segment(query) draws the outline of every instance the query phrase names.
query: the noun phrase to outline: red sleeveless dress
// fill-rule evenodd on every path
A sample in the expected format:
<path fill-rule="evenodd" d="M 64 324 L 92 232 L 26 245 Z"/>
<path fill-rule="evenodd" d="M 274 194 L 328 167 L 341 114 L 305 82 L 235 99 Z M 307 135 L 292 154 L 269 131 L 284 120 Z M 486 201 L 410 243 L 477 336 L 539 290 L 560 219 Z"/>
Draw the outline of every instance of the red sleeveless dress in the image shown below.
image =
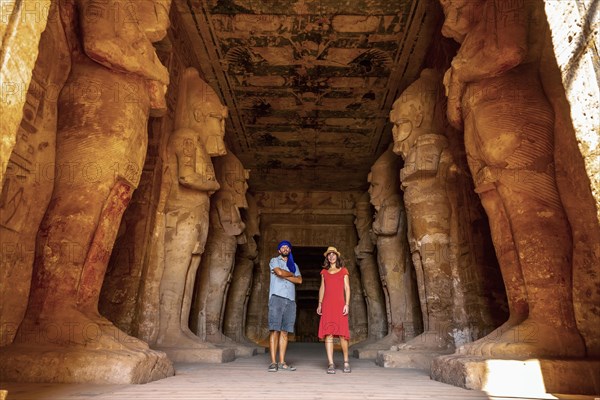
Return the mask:
<path fill-rule="evenodd" d="M 319 326 L 318 337 L 321 339 L 328 335 L 341 336 L 350 340 L 348 315 L 343 315 L 343 308 L 346 303 L 344 295 L 344 276 L 349 275 L 347 268 L 343 268 L 338 272 L 332 275 L 325 269 L 320 270 L 323 277 L 325 288 L 323 301 L 321 307 L 322 313 Z"/>

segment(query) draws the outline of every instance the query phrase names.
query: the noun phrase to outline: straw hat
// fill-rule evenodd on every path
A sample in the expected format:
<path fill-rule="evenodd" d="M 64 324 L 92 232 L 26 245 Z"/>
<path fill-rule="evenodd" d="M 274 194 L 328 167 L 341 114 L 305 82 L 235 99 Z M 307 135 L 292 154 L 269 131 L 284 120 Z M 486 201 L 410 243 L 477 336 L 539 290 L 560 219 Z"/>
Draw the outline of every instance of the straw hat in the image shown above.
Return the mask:
<path fill-rule="evenodd" d="M 341 257 L 341 255 L 339 251 L 334 247 L 333 246 L 329 246 L 324 254 L 324 255 L 326 258 L 329 253 L 334 253 L 339 257 Z"/>

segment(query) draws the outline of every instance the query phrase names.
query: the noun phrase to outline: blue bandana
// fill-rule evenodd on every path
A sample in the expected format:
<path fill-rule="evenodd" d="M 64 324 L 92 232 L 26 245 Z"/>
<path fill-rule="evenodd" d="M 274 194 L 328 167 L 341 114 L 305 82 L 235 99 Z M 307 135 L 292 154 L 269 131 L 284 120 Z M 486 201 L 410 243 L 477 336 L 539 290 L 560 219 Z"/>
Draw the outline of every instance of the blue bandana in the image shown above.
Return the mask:
<path fill-rule="evenodd" d="M 282 249 L 280 248 L 286 245 L 290 248 L 290 252 L 287 260 L 286 265 L 288 269 L 291 273 L 295 273 L 296 272 L 296 268 L 295 264 L 291 250 L 292 246 L 290 242 L 283 240 L 285 241 L 281 241 L 278 245 L 278 250 Z"/>

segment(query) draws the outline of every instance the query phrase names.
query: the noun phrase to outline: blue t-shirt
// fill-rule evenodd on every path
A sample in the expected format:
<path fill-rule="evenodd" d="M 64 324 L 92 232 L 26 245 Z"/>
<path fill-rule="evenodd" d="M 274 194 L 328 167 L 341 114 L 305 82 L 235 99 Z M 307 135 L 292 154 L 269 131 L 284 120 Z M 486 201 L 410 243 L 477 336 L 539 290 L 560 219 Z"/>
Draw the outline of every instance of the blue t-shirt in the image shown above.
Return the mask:
<path fill-rule="evenodd" d="M 282 297 L 295 301 L 295 284 L 283 278 L 278 277 L 273 271 L 275 267 L 290 272 L 286 264 L 286 261 L 280 256 L 271 259 L 269 265 L 271 274 L 270 279 L 270 283 L 269 300 L 273 294 Z M 301 276 L 297 263 L 295 264 L 296 268 L 295 276 Z"/>

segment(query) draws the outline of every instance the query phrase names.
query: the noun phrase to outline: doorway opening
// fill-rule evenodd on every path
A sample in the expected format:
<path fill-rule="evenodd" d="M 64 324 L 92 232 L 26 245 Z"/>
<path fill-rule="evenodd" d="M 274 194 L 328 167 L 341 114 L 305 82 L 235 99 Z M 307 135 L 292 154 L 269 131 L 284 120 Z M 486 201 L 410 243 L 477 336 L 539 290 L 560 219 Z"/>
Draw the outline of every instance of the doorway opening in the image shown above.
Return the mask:
<path fill-rule="evenodd" d="M 300 270 L 302 275 L 303 283 L 297 287 L 296 293 L 297 313 L 295 332 L 295 342 L 319 342 L 318 335 L 319 316 L 316 312 L 318 304 L 318 294 L 321 280 L 320 273 L 324 259 L 323 254 L 326 250 L 326 247 L 293 247 L 293 253 L 294 259 Z"/>

